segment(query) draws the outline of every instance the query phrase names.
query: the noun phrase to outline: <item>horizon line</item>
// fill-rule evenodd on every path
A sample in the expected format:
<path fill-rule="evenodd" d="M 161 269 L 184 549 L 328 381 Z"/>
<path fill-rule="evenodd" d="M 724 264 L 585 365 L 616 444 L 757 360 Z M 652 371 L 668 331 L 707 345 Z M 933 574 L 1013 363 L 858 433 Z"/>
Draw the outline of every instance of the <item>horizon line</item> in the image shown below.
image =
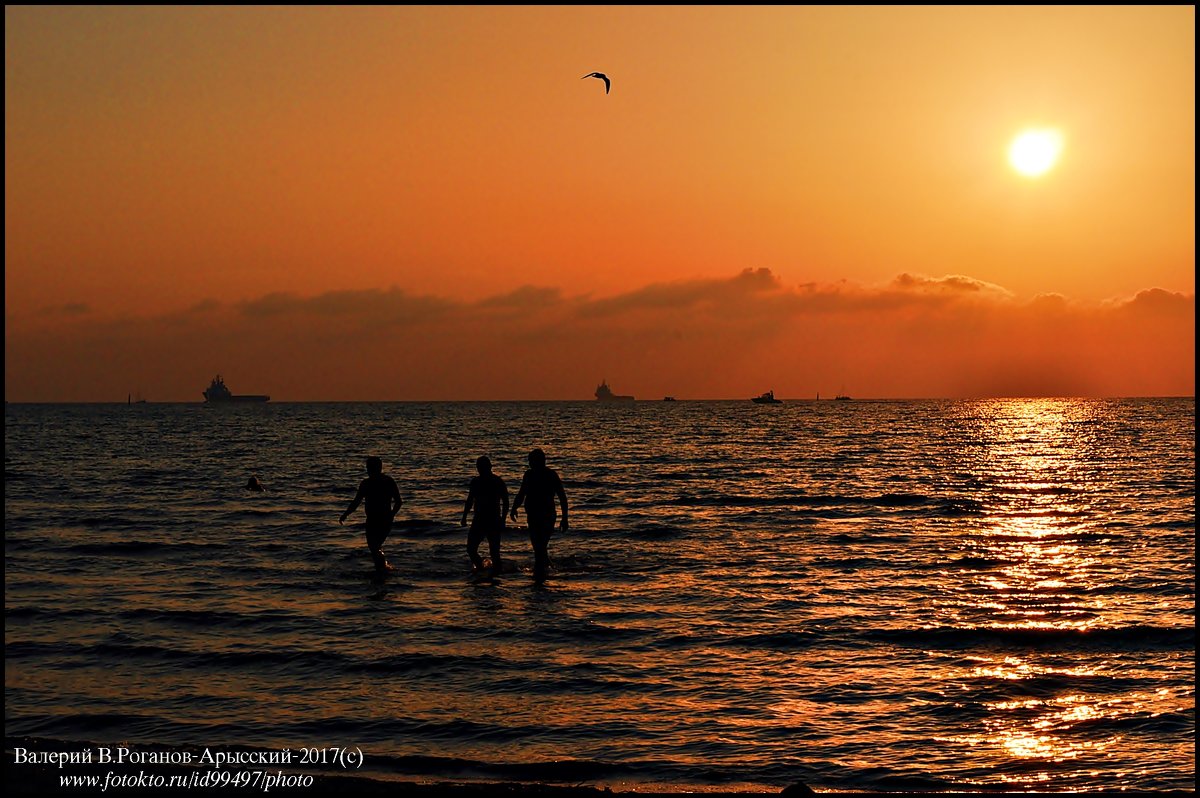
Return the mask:
<path fill-rule="evenodd" d="M 145 400 L 134 404 L 177 405 L 191 405 L 204 406 L 213 405 L 258 406 L 284 404 L 321 404 L 406 403 L 419 404 L 442 403 L 565 403 L 624 406 L 632 403 L 645 404 L 660 404 L 671 402 L 753 402 L 751 397 L 702 398 L 686 398 L 672 397 L 669 401 L 665 397 L 657 399 L 636 399 L 621 401 L 603 401 L 594 399 L 298 399 L 248 403 L 236 402 L 229 403 L 186 400 Z M 1022 399 L 1120 400 L 1143 399 L 1196 399 L 1194 394 L 1164 395 L 1048 395 L 928 396 L 900 397 L 851 397 L 848 401 L 834 398 L 822 399 L 811 397 L 783 398 L 780 402 L 815 403 L 895 402 L 914 401 L 976 401 Z M 5 400 L 6 405 L 125 405 L 130 403 L 117 400 Z"/>

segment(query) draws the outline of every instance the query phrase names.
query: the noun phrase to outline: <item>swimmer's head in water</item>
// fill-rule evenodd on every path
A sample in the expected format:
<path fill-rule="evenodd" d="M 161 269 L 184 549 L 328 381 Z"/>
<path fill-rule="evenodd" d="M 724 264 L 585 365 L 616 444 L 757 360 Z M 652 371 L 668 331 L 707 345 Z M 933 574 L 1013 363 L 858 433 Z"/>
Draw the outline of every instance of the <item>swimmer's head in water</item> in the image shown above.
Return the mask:
<path fill-rule="evenodd" d="M 545 466 L 546 460 L 545 453 L 539 448 L 535 448 L 529 453 L 528 460 L 530 465 L 534 467 L 540 467 Z"/>
<path fill-rule="evenodd" d="M 477 469 L 481 475 L 483 474 L 490 473 L 492 469 L 492 465 L 490 459 L 485 455 L 479 457 L 476 462 Z"/>
<path fill-rule="evenodd" d="M 369 475 L 377 475 L 382 473 L 382 462 L 380 458 L 375 456 L 368 456 L 366 459 L 366 468 Z"/>

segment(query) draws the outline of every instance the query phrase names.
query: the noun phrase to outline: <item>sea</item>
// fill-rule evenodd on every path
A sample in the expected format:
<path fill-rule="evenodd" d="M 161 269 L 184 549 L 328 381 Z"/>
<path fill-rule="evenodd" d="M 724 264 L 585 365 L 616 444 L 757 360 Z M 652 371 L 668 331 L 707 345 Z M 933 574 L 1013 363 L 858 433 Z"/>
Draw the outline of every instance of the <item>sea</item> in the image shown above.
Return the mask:
<path fill-rule="evenodd" d="M 118 745 L 134 750 L 359 752 L 332 769 L 381 780 L 585 785 L 644 791 L 775 791 L 798 782 L 818 791 L 1189 790 L 1195 789 L 1195 398 L 788 401 L 774 406 L 735 401 L 172 404 L 8 404 L 5 408 L 5 733 L 52 751 Z M 461 514 L 478 456 L 487 454 L 514 496 L 533 447 L 541 447 L 566 486 L 570 529 L 551 540 L 552 573 L 537 586 L 523 515 L 504 532 L 501 577 L 481 582 L 471 572 Z M 381 589 L 373 584 L 361 510 L 338 524 L 363 476 L 366 455 L 380 456 L 405 500 L 385 549 L 394 569 Z M 266 491 L 244 489 L 254 475 Z"/>

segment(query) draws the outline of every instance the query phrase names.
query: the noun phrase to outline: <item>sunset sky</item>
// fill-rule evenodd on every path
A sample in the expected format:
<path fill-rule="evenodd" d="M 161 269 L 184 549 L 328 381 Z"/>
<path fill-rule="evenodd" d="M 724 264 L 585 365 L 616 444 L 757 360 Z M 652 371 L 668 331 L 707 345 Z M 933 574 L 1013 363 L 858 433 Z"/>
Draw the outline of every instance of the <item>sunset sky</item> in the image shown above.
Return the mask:
<path fill-rule="evenodd" d="M 236 392 L 271 394 L 273 400 L 590 399 L 599 380 L 640 398 L 745 398 L 771 388 L 784 400 L 845 392 L 859 398 L 1194 395 L 1195 366 L 1195 7 L 403 6 L 397 7 L 5 7 L 5 396 L 10 401 L 122 401 L 133 391 L 153 401 L 195 401 L 218 371 Z M 1052 130 L 1061 148 L 1036 176 L 1022 173 L 1009 158 L 1013 139 L 1026 129 Z"/>

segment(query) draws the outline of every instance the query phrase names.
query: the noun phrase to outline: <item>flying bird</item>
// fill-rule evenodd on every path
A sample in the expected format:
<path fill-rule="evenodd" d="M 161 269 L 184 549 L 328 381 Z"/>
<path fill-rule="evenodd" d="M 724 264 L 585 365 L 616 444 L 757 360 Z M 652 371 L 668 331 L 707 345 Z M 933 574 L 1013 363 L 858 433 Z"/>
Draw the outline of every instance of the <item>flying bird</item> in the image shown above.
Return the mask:
<path fill-rule="evenodd" d="M 611 80 L 603 73 L 599 72 L 593 72 L 580 79 L 593 78 L 598 78 L 604 81 L 606 94 L 610 93 L 609 92 Z"/>

